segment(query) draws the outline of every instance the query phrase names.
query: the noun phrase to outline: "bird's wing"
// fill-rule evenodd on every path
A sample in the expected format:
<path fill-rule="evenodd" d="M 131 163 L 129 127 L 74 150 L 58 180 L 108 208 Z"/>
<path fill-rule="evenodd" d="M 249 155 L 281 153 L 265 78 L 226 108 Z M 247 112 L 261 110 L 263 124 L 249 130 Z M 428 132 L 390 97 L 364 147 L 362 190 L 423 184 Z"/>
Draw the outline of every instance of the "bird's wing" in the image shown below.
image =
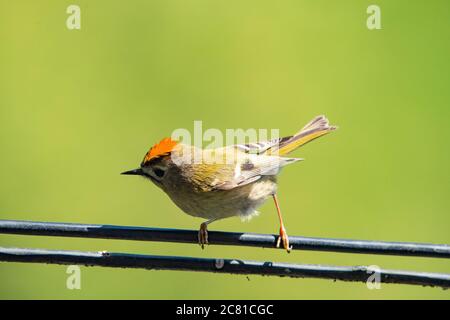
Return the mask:
<path fill-rule="evenodd" d="M 231 174 L 229 174 L 227 179 L 218 180 L 212 189 L 221 190 L 229 190 L 252 183 L 258 180 L 263 176 L 277 175 L 282 166 L 301 160 L 300 158 L 285 158 L 261 155 L 248 155 L 244 157 L 239 157 Z"/>
<path fill-rule="evenodd" d="M 278 138 L 270 140 L 252 143 L 244 144 L 239 144 L 233 146 L 244 153 L 253 154 L 263 154 L 268 150 L 274 147 L 275 146 L 281 145 L 286 141 L 290 140 L 293 137 L 291 136 L 288 137 Z"/>

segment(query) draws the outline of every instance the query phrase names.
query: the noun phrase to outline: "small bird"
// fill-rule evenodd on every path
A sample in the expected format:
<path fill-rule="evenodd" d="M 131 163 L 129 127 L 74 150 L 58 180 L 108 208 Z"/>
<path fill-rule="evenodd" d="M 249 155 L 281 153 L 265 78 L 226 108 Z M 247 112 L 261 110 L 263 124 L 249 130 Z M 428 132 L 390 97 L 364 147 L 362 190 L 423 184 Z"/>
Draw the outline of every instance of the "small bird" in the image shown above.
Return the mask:
<path fill-rule="evenodd" d="M 328 119 L 324 116 L 317 116 L 297 133 L 291 136 L 255 143 L 235 145 L 214 149 L 202 149 L 181 143 L 170 138 L 165 138 L 151 148 L 146 154 L 139 168 L 121 173 L 125 175 L 137 175 L 142 176 L 151 181 L 165 192 L 180 209 L 189 215 L 207 220 L 200 225 L 198 240 L 202 248 L 208 243 L 208 234 L 207 227 L 211 222 L 230 217 L 237 216 L 244 220 L 248 220 L 257 213 L 256 209 L 262 205 L 269 197 L 273 198 L 277 210 L 280 228 L 276 246 L 280 247 L 281 242 L 288 253 L 292 249 L 290 245 L 277 197 L 277 176 L 281 168 L 287 165 L 304 159 L 283 157 L 299 147 L 336 129 L 335 125 L 330 127 Z"/>

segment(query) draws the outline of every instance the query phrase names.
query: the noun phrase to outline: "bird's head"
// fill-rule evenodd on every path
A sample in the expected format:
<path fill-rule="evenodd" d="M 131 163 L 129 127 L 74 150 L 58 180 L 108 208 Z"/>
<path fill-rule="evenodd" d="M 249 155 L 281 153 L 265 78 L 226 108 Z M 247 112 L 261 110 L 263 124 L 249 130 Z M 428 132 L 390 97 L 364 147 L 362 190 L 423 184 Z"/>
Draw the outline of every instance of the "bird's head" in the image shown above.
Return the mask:
<path fill-rule="evenodd" d="M 137 175 L 142 176 L 150 180 L 158 186 L 161 187 L 164 185 L 164 181 L 170 168 L 174 166 L 174 164 L 171 158 L 171 154 L 174 150 L 179 144 L 178 142 L 169 138 L 165 138 L 153 146 L 146 154 L 139 168 L 120 173 L 126 175 Z"/>

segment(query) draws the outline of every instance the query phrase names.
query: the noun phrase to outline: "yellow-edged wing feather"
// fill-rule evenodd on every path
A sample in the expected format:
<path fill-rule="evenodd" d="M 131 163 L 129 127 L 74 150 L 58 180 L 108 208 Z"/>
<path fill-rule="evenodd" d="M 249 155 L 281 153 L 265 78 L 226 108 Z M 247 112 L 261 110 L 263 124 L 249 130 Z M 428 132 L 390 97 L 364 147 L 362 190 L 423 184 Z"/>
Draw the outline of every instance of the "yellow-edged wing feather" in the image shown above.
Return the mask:
<path fill-rule="evenodd" d="M 336 129 L 335 125 L 330 127 L 328 119 L 324 116 L 318 116 L 305 126 L 304 128 L 294 135 L 290 137 L 282 139 L 278 145 L 271 148 L 267 151 L 267 154 L 272 155 L 278 154 L 279 155 L 285 155 L 291 152 L 301 146 Z"/>

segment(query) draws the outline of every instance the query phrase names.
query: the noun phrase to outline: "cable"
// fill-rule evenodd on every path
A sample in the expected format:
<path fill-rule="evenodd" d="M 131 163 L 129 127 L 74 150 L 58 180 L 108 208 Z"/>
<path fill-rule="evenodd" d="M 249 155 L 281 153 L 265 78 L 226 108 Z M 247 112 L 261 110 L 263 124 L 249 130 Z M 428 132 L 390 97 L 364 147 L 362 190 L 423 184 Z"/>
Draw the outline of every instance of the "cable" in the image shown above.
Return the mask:
<path fill-rule="evenodd" d="M 378 279 L 380 283 L 390 283 L 429 286 L 436 286 L 444 288 L 450 288 L 450 274 L 445 274 L 373 269 L 363 266 L 355 266 L 351 267 L 297 264 L 288 264 L 284 263 L 249 261 L 234 259 L 219 259 L 184 257 L 142 255 L 118 253 L 98 252 L 64 251 L 36 249 L 0 248 L 0 261 L 73 265 L 71 264 L 120 268 L 137 268 L 155 270 L 170 270 L 195 271 L 247 275 L 282 276 L 296 278 L 316 278 L 347 281 L 372 282 Z"/>
<path fill-rule="evenodd" d="M 186 243 L 198 244 L 198 232 L 193 230 L 166 229 L 160 228 L 134 227 L 107 225 L 37 222 L 27 221 L 0 220 L 0 233 L 11 234 L 92 238 L 151 241 Z M 367 254 L 376 254 L 443 258 L 450 258 L 450 245 L 434 244 L 378 241 L 354 240 L 290 236 L 289 240 L 294 250 L 309 250 Z M 275 248 L 277 236 L 268 234 L 221 232 L 209 231 L 208 236 L 210 245 L 230 245 L 269 248 Z"/>

